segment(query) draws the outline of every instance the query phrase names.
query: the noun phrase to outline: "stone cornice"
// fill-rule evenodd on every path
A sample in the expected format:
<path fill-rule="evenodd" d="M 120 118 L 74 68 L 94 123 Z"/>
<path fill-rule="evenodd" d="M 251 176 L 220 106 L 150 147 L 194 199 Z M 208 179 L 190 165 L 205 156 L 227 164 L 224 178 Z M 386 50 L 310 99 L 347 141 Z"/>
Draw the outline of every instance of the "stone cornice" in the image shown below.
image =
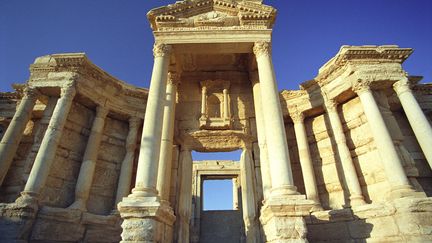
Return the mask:
<path fill-rule="evenodd" d="M 275 21 L 276 11 L 272 6 L 263 5 L 260 1 L 255 0 L 243 1 L 217 0 L 184 0 L 165 6 L 154 9 L 148 12 L 147 16 L 150 22 L 153 31 L 165 31 L 193 29 L 199 29 L 203 30 L 208 27 L 210 29 L 238 27 L 246 29 L 270 29 Z M 214 12 L 214 14 L 206 15 L 204 14 Z M 221 15 L 216 14 L 221 12 Z"/>
<path fill-rule="evenodd" d="M 392 63 L 397 63 L 401 64 L 410 56 L 413 51 L 411 48 L 400 48 L 395 45 L 386 45 L 382 46 L 342 46 L 336 56 L 334 57 L 320 68 L 319 73 L 315 79 L 321 85 L 327 81 L 339 75 L 344 72 L 347 68 L 349 63 L 358 64 Z"/>
<path fill-rule="evenodd" d="M 308 94 L 307 93 L 305 90 L 282 90 L 281 95 L 285 100 L 290 100 L 302 97 L 307 97 Z"/>
<path fill-rule="evenodd" d="M 148 90 L 136 87 L 126 83 L 113 77 L 91 62 L 88 59 L 84 53 L 66 53 L 62 54 L 54 54 L 40 57 L 35 60 L 34 64 L 30 65 L 31 76 L 39 76 L 47 74 L 50 72 L 74 72 L 86 77 L 90 77 L 113 86 L 118 90 L 122 90 L 126 95 L 138 98 L 147 98 Z"/>

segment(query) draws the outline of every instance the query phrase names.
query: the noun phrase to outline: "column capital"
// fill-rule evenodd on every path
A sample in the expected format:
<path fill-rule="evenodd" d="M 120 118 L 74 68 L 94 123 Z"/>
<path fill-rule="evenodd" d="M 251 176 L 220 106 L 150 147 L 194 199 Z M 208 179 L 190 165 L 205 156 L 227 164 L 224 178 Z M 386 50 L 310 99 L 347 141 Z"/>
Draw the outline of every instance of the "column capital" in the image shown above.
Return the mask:
<path fill-rule="evenodd" d="M 96 117 L 99 118 L 104 118 L 108 115 L 109 111 L 109 109 L 103 106 L 100 106 L 100 105 L 96 107 Z"/>
<path fill-rule="evenodd" d="M 296 111 L 291 113 L 290 112 L 290 116 L 293 121 L 295 124 L 302 123 L 303 123 L 303 122 L 305 118 L 304 112 L 300 111 Z"/>
<path fill-rule="evenodd" d="M 352 90 L 359 95 L 360 94 L 367 91 L 370 91 L 371 89 L 370 87 L 371 81 L 369 81 L 358 79 L 357 81 L 352 84 Z"/>
<path fill-rule="evenodd" d="M 160 43 L 156 43 L 154 44 L 153 53 L 154 57 L 161 57 L 168 56 L 171 52 L 172 48 L 171 45 L 164 44 Z"/>
<path fill-rule="evenodd" d="M 175 72 L 170 72 L 172 71 L 168 72 L 167 83 L 171 85 L 179 85 L 181 82 L 181 75 Z"/>
<path fill-rule="evenodd" d="M 60 87 L 60 97 L 63 97 L 67 99 L 73 99 L 76 93 L 76 89 L 74 83 L 68 83 Z"/>
<path fill-rule="evenodd" d="M 335 111 L 337 110 L 338 102 L 333 98 L 326 98 L 324 102 L 325 107 L 327 111 Z"/>
<path fill-rule="evenodd" d="M 408 92 L 412 92 L 411 87 L 411 85 L 407 79 L 403 79 L 405 80 L 401 80 L 394 83 L 393 86 L 394 89 L 397 94 L 397 95 L 401 95 L 403 93 Z"/>
<path fill-rule="evenodd" d="M 40 94 L 36 87 L 28 86 L 26 86 L 23 91 L 23 98 L 32 99 L 36 99 Z"/>
<path fill-rule="evenodd" d="M 257 58 L 261 56 L 265 56 L 270 57 L 271 55 L 271 43 L 269 42 L 255 42 L 253 48 L 253 52 Z"/>

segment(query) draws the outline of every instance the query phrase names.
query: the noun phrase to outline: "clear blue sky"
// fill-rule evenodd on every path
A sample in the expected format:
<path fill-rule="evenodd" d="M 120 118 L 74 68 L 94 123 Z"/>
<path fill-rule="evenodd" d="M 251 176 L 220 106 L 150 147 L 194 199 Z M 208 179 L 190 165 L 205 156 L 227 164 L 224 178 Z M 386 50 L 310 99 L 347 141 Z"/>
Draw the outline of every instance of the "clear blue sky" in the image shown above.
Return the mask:
<path fill-rule="evenodd" d="M 91 61 L 115 77 L 137 86 L 148 87 L 153 63 L 152 52 L 153 37 L 145 14 L 152 8 L 175 2 L 175 0 L 76 0 L 72 1 L 60 0 L 0 0 L 0 91 L 10 91 L 10 84 L 25 82 L 29 76 L 28 67 L 36 57 L 48 54 L 66 52 L 86 52 Z M 415 49 L 414 53 L 406 62 L 404 67 L 410 74 L 425 76 L 424 82 L 432 82 L 432 0 L 425 0 L 269 0 L 264 2 L 277 8 L 278 14 L 273 37 L 274 63 L 280 89 L 297 89 L 299 83 L 312 79 L 323 64 L 337 53 L 341 45 L 369 45 L 396 44 L 402 47 L 411 47 Z M 218 196 L 208 201 L 217 205 L 222 204 L 218 199 L 229 199 L 231 190 L 230 185 L 221 185 L 220 192 L 225 191 L 226 197 Z M 238 160 L 240 156 L 239 151 L 221 156 L 226 159 Z M 204 155 L 194 154 L 194 159 L 211 159 L 218 155 Z"/>
<path fill-rule="evenodd" d="M 130 0 L 126 1 L 114 0 L 76 0 L 72 1 L 60 0 L 0 0 L 0 91 L 8 91 L 11 83 L 24 82 L 29 77 L 28 66 L 37 56 L 63 52 L 85 52 L 93 62 L 115 77 L 138 86 L 148 87 L 152 65 L 152 48 L 153 38 L 145 15 L 150 9 L 174 2 L 174 0 Z M 266 4 L 274 6 L 279 10 L 273 38 L 274 62 L 280 89 L 297 89 L 299 83 L 313 78 L 324 63 L 337 53 L 341 45 L 386 44 L 397 44 L 402 47 L 412 47 L 416 52 L 406 61 L 405 68 L 411 74 L 425 76 L 425 82 L 432 82 L 432 0 L 330 0 L 326 1 L 310 0 L 266 0 Z"/>

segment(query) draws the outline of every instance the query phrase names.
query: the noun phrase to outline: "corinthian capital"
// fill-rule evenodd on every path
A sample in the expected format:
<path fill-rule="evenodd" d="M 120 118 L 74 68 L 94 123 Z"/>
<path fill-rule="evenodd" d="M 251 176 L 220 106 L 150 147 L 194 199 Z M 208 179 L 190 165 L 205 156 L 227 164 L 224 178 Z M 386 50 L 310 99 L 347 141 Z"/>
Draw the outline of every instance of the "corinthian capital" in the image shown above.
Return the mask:
<path fill-rule="evenodd" d="M 304 113 L 300 111 L 296 111 L 291 113 L 290 112 L 290 116 L 294 123 L 302 123 L 304 121 L 305 117 Z"/>
<path fill-rule="evenodd" d="M 73 99 L 76 93 L 76 89 L 74 83 L 67 83 L 61 87 L 61 92 L 60 97 L 62 98 L 69 99 Z"/>
<path fill-rule="evenodd" d="M 394 83 L 393 86 L 394 90 L 396 91 L 397 95 L 401 95 L 403 93 L 408 92 L 412 92 L 411 89 L 411 85 L 408 80 L 401 80 L 399 81 Z"/>
<path fill-rule="evenodd" d="M 172 47 L 170 45 L 158 43 L 156 43 L 154 44 L 153 53 L 154 57 L 163 57 L 170 54 Z"/>
<path fill-rule="evenodd" d="M 23 99 L 36 99 L 39 94 L 38 90 L 37 89 L 37 88 L 29 86 L 26 86 L 23 92 L 24 96 L 23 95 Z"/>
<path fill-rule="evenodd" d="M 326 110 L 332 112 L 337 110 L 337 106 L 338 104 L 336 100 L 335 99 L 327 98 L 326 98 L 324 102 Z"/>
<path fill-rule="evenodd" d="M 108 115 L 109 111 L 109 109 L 103 106 L 97 106 L 96 111 L 96 117 L 100 118 L 104 118 Z"/>
<path fill-rule="evenodd" d="M 370 81 L 366 81 L 359 79 L 354 83 L 352 85 L 352 89 L 355 93 L 360 94 L 367 91 L 370 91 L 370 86 L 371 82 Z"/>
<path fill-rule="evenodd" d="M 271 54 L 271 43 L 267 42 L 255 42 L 253 47 L 253 51 L 256 57 L 259 57 L 264 55 L 266 56 L 270 56 Z"/>
<path fill-rule="evenodd" d="M 181 80 L 180 79 L 180 74 L 179 74 L 175 72 L 168 72 L 167 83 L 171 85 L 177 85 L 179 84 Z"/>

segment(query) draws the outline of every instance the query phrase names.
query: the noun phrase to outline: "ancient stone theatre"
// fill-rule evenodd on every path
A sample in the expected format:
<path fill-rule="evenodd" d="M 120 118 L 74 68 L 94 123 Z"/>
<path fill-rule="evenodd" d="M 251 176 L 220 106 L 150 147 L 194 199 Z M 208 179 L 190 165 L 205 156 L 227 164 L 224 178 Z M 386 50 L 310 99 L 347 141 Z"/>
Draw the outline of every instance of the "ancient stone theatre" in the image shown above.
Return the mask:
<path fill-rule="evenodd" d="M 432 242 L 432 83 L 420 83 L 422 76 L 409 76 L 401 66 L 413 50 L 394 45 L 378 46 L 342 46 L 337 54 L 322 66 L 314 79 L 301 83 L 299 90 L 278 90 L 272 63 L 272 30 L 277 10 L 264 4 L 262 0 L 184 0 L 149 11 L 147 16 L 154 35 L 154 65 L 149 89 L 135 87 L 113 77 L 95 65 L 82 53 L 63 53 L 37 57 L 30 67 L 30 77 L 26 83 L 14 85 L 16 92 L 0 93 L 0 242 L 249 242 Z M 227 179 L 233 182 L 233 210 L 207 211 L 203 208 L 203 182 L 216 179 Z M 193 161 L 192 152 L 226 152 L 242 150 L 239 161 L 213 160 Z"/>

